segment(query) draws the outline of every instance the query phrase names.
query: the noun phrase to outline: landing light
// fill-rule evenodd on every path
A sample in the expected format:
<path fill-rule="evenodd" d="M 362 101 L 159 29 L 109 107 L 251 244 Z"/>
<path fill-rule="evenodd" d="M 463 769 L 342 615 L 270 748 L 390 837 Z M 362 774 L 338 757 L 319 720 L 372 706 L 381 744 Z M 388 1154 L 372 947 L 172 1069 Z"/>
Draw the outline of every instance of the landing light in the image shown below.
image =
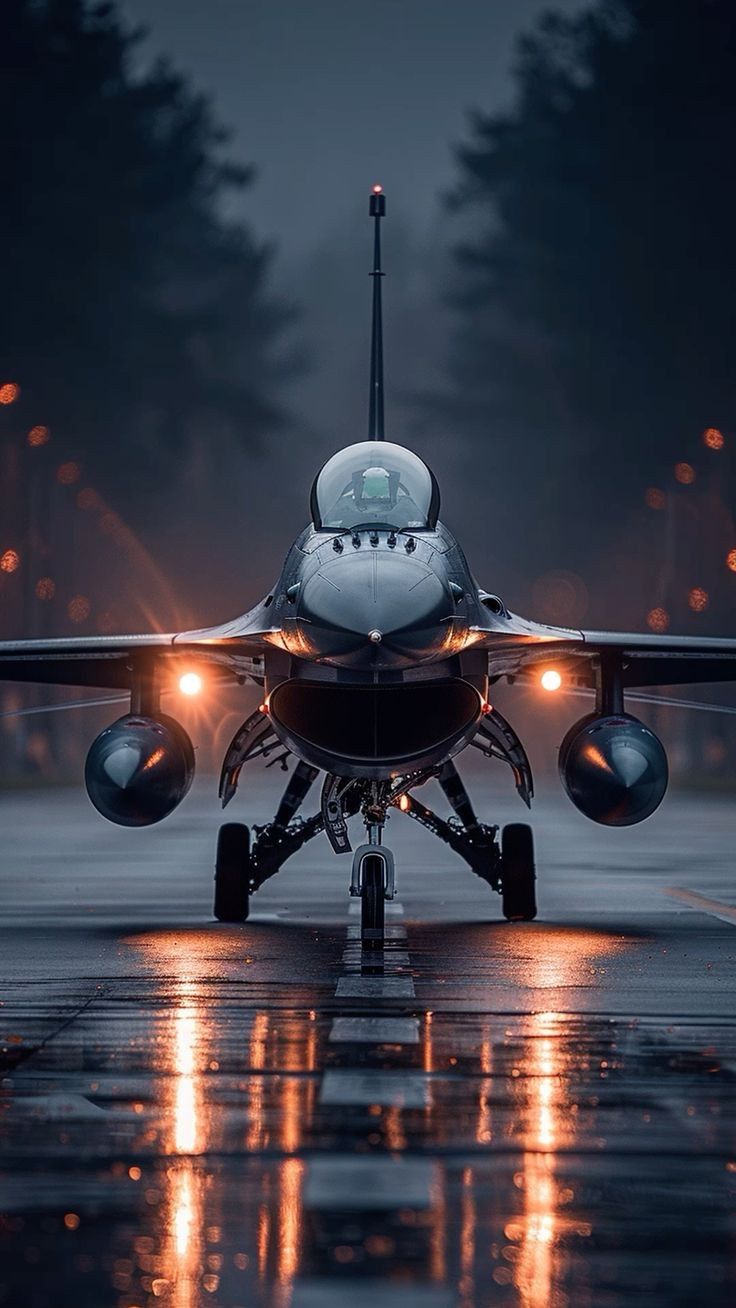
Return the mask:
<path fill-rule="evenodd" d="M 181 676 L 179 683 L 179 687 L 182 693 L 188 696 L 193 696 L 199 694 L 202 689 L 202 680 L 200 676 L 193 672 L 188 672 Z"/>
<path fill-rule="evenodd" d="M 553 669 L 548 669 L 543 672 L 540 680 L 542 688 L 549 692 L 553 692 L 560 689 L 562 682 L 562 678 L 559 672 Z"/>
<path fill-rule="evenodd" d="M 410 802 L 409 797 L 404 793 L 399 800 L 399 807 L 402 812 L 407 812 L 410 806 Z"/>

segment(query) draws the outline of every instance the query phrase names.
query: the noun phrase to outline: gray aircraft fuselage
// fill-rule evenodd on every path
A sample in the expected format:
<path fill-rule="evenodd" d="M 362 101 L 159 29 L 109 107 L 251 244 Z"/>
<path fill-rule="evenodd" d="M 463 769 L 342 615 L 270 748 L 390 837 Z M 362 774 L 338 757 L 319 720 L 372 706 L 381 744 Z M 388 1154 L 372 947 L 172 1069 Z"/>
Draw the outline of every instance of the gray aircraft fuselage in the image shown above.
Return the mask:
<path fill-rule="evenodd" d="M 282 741 L 307 763 L 339 774 L 383 779 L 439 764 L 463 748 L 473 735 L 487 699 L 487 656 L 475 650 L 473 628 L 487 628 L 490 608 L 502 611 L 500 601 L 479 591 L 457 541 L 440 522 L 434 530 L 419 531 L 367 525 L 351 530 L 305 530 L 290 549 L 277 584 L 261 606 L 278 634 L 265 659 L 265 684 L 270 717 Z"/>

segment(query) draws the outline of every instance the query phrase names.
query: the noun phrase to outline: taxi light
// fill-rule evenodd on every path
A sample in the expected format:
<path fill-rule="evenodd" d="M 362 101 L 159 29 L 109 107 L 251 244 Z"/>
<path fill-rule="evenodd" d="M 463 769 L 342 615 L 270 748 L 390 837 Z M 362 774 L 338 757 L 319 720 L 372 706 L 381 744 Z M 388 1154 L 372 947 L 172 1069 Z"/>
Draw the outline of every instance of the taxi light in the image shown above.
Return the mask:
<path fill-rule="evenodd" d="M 562 682 L 562 678 L 559 672 L 553 669 L 548 669 L 543 672 L 541 678 L 541 684 L 542 688 L 549 692 L 553 692 L 560 689 Z"/>
<path fill-rule="evenodd" d="M 399 800 L 399 807 L 402 812 L 407 812 L 410 806 L 410 801 L 408 795 L 402 794 Z"/>
<path fill-rule="evenodd" d="M 181 676 L 179 683 L 179 687 L 182 693 L 188 696 L 193 696 L 199 694 L 202 688 L 202 679 L 197 673 L 189 672 Z"/>

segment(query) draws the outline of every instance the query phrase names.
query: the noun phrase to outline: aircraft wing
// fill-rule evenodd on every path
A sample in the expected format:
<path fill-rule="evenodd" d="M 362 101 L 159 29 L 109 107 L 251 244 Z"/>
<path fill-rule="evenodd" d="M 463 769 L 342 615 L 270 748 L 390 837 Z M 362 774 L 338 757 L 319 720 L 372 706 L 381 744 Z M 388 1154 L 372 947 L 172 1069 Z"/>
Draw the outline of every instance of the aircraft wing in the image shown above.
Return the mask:
<path fill-rule="evenodd" d="M 488 651 L 488 667 L 490 677 L 531 674 L 539 663 L 567 672 L 581 685 L 593 685 L 595 664 L 607 654 L 620 654 L 623 686 L 634 687 L 736 681 L 736 638 L 702 637 L 566 629 L 531 622 L 510 613 L 494 618 L 488 629 L 475 628 L 478 642 Z"/>
<path fill-rule="evenodd" d="M 221 673 L 242 680 L 245 676 L 257 680 L 263 677 L 263 651 L 269 642 L 278 641 L 278 630 L 268 624 L 264 604 L 242 617 L 221 626 L 177 633 L 88 636 L 51 639 L 0 641 L 0 680 L 129 690 L 133 666 L 165 661 L 186 668 L 213 665 Z"/>

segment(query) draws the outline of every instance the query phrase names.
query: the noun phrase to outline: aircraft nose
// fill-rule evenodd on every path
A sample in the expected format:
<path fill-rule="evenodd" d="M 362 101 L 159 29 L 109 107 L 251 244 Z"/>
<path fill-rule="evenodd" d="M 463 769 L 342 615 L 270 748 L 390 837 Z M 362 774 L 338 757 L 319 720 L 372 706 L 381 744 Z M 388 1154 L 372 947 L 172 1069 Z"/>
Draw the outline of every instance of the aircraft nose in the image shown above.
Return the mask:
<path fill-rule="evenodd" d="M 451 639 L 454 604 L 448 585 L 427 564 L 403 554 L 370 549 L 328 561 L 301 586 L 297 603 L 297 621 L 301 638 L 313 651 L 314 656 L 354 666 L 364 660 L 368 667 L 389 666 L 441 653 Z"/>

